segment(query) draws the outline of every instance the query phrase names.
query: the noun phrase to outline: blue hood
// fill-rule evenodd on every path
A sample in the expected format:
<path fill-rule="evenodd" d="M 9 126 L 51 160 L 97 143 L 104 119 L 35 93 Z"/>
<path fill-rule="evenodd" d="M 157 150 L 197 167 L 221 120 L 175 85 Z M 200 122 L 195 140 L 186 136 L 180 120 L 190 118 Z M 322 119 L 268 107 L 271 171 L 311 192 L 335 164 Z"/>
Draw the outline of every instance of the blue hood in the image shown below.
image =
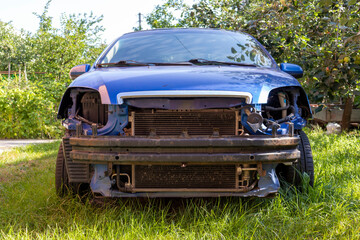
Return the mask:
<path fill-rule="evenodd" d="M 78 87 L 83 87 L 95 89 L 99 91 L 100 86 L 103 90 L 105 84 L 109 97 L 107 101 L 112 104 L 117 104 L 117 94 L 122 92 L 143 91 L 180 90 L 203 90 L 234 91 L 249 92 L 253 95 L 252 103 L 266 103 L 270 91 L 276 88 L 288 86 L 301 86 L 296 79 L 281 70 L 273 68 L 263 68 L 231 66 L 195 66 L 166 66 L 132 67 L 118 67 L 98 68 L 80 76 L 71 84 L 69 88 Z"/>

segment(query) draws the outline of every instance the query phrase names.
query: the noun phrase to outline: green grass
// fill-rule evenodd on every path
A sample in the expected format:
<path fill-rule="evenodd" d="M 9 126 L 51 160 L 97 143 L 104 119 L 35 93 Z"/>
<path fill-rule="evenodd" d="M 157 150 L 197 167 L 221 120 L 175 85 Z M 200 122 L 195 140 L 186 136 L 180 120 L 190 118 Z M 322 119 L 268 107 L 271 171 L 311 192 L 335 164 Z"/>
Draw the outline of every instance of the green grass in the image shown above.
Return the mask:
<path fill-rule="evenodd" d="M 319 130 L 308 132 L 311 141 L 315 162 L 315 188 L 308 188 L 302 193 L 290 190 L 283 191 L 276 197 L 272 199 L 246 198 L 199 199 L 145 200 L 134 199 L 124 200 L 113 200 L 103 204 L 88 200 L 84 203 L 75 197 L 58 198 L 55 193 L 54 181 L 55 160 L 59 142 L 26 147 L 2 153 L 0 157 L 0 239 L 46 239 L 50 238 L 65 239 L 360 239 L 360 169 L 359 165 L 360 153 L 360 132 L 338 135 L 327 135 Z"/>

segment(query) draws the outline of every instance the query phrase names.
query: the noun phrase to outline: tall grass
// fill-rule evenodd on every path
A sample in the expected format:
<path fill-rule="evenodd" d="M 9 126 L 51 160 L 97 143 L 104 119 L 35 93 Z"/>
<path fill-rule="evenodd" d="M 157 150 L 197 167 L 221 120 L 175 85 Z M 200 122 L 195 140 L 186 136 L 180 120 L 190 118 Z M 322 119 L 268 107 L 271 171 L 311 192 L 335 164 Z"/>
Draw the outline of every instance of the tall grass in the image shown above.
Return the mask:
<path fill-rule="evenodd" d="M 145 199 L 111 200 L 100 203 L 90 199 L 81 201 L 75 197 L 58 198 L 55 194 L 54 185 L 54 167 L 58 143 L 45 144 L 18 149 L 0 154 L 0 176 L 7 176 L 0 179 L 0 238 L 11 239 L 46 239 L 50 238 L 65 239 L 360 239 L 360 190 L 359 185 L 360 132 L 338 135 L 327 135 L 319 130 L 308 132 L 311 141 L 315 162 L 315 188 L 305 188 L 301 193 L 290 188 L 282 190 L 279 195 L 271 199 L 247 198 L 191 199 Z"/>

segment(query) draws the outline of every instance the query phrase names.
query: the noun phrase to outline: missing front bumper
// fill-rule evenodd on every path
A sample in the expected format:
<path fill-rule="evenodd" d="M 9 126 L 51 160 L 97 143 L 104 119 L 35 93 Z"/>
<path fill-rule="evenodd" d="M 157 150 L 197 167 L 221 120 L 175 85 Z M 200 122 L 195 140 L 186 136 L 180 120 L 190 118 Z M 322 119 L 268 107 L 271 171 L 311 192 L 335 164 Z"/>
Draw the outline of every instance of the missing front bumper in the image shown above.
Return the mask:
<path fill-rule="evenodd" d="M 203 163 L 207 164 L 212 163 L 259 163 L 257 162 L 269 163 L 292 162 L 300 157 L 300 153 L 297 148 L 299 141 L 299 137 L 280 137 L 274 138 L 270 136 L 259 136 L 212 138 L 198 137 L 188 138 L 168 137 L 164 138 L 158 137 L 154 138 L 144 137 L 85 137 L 70 138 L 70 143 L 72 147 L 70 154 L 71 159 L 75 162 L 94 163 L 104 163 L 111 162 L 115 164 L 132 164 L 136 163 L 143 164 L 171 164 L 184 163 L 199 164 Z"/>
<path fill-rule="evenodd" d="M 277 192 L 279 184 L 275 171 L 276 164 L 286 162 L 293 162 L 301 157 L 298 148 L 299 137 L 280 136 L 275 138 L 270 136 L 242 136 L 215 138 L 205 137 L 180 138 L 176 137 L 101 137 L 85 137 L 69 138 L 72 149 L 70 156 L 73 162 L 91 164 L 95 169 L 92 177 L 91 184 L 92 191 L 108 197 L 206 197 L 229 196 L 255 196 L 264 197 L 269 194 Z M 132 169 L 126 173 L 129 180 L 124 187 L 113 188 L 117 173 L 114 166 L 119 166 L 123 167 L 128 166 Z M 246 172 L 251 174 L 252 179 L 248 185 L 242 183 Z M 244 172 L 239 172 L 239 168 L 245 169 Z M 228 169 L 222 173 L 220 169 Z M 195 169 L 192 173 L 190 169 Z"/>

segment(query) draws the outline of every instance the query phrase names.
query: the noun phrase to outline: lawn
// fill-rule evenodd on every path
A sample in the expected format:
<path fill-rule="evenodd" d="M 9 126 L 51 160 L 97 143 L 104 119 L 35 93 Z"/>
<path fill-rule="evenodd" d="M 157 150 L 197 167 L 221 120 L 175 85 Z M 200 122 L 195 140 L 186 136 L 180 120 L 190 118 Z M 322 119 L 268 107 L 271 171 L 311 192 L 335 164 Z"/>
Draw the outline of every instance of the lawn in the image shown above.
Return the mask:
<path fill-rule="evenodd" d="M 89 199 L 82 201 L 75 197 L 60 198 L 56 196 L 54 186 L 55 160 L 59 142 L 19 148 L 0 154 L 0 238 L 11 239 L 46 239 L 50 238 L 73 239 L 360 239 L 360 131 L 339 135 L 328 135 L 320 130 L 308 131 L 312 146 L 315 164 L 315 181 L 314 188 L 307 188 L 301 193 L 290 189 L 284 190 L 277 196 L 271 199 L 247 198 L 197 199 L 161 199 L 141 200 L 137 199 L 108 201 L 106 204 Z"/>

